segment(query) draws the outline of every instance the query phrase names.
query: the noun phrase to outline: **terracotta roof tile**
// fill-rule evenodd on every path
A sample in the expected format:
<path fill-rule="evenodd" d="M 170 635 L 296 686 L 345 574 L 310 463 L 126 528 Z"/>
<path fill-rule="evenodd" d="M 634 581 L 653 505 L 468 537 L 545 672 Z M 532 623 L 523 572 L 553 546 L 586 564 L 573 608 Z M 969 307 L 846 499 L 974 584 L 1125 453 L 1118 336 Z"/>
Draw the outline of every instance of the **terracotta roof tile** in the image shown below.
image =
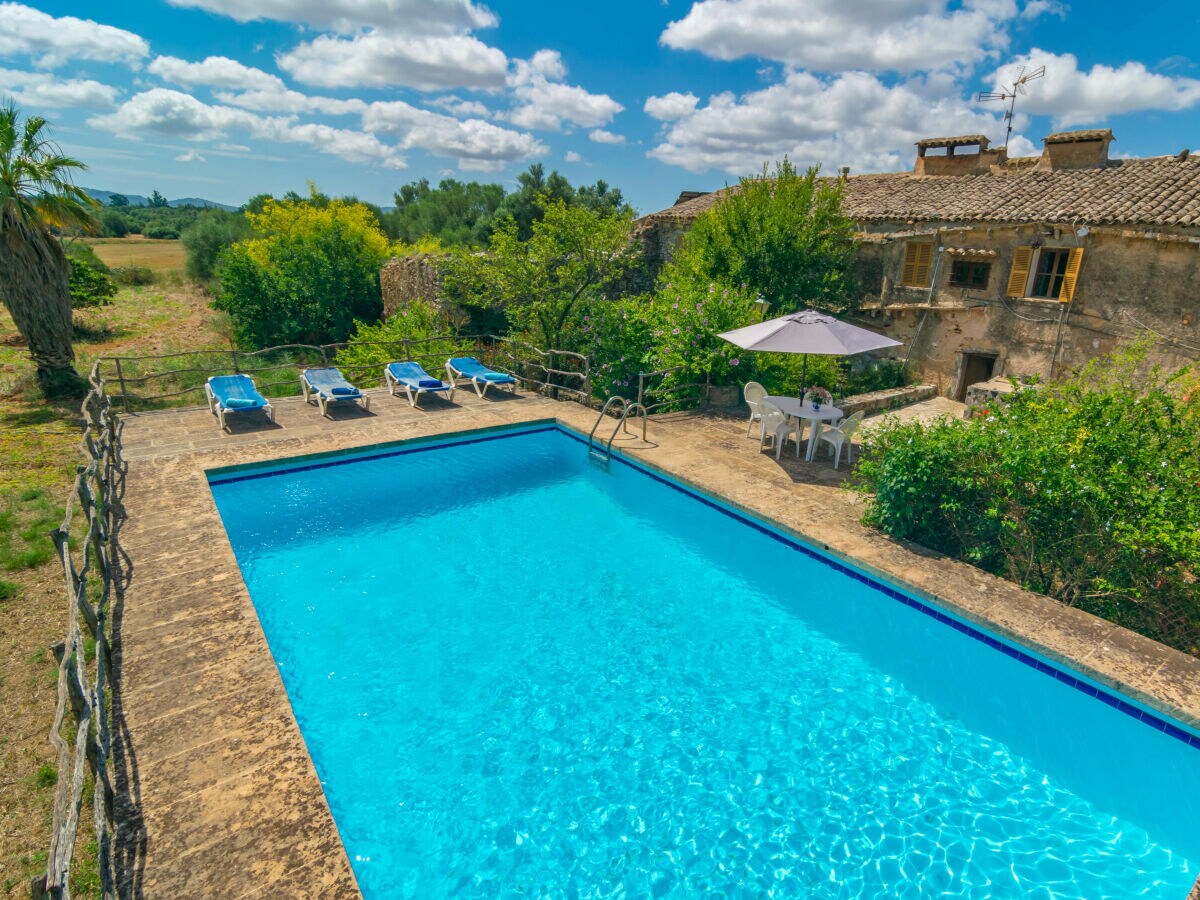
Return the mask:
<path fill-rule="evenodd" d="M 848 177 L 842 209 L 855 221 L 1023 223 L 1034 222 L 1121 225 L 1192 225 L 1200 223 L 1200 155 L 1181 158 L 1174 156 L 1110 161 L 1104 168 L 1050 171 L 1023 166 L 969 175 L 918 176 L 912 173 L 867 174 Z M 725 190 L 701 196 L 642 218 L 644 223 L 674 220 L 688 222 L 715 204 Z"/>

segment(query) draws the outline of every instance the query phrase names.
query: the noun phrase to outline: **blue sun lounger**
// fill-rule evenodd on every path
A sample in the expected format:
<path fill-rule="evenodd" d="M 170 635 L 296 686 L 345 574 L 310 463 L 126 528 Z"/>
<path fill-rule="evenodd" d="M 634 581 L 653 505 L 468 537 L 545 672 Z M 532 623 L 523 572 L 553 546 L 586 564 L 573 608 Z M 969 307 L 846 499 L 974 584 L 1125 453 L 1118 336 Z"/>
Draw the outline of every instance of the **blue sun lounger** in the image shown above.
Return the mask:
<path fill-rule="evenodd" d="M 385 367 L 384 376 L 390 393 L 394 396 L 398 396 L 398 388 L 403 388 L 411 407 L 415 408 L 422 393 L 448 392 L 447 399 L 452 401 L 456 389 L 453 383 L 447 383 L 432 377 L 417 362 L 394 362 Z"/>
<path fill-rule="evenodd" d="M 336 366 L 304 369 L 300 377 L 305 403 L 316 401 L 322 415 L 328 415 L 329 404 L 343 402 L 361 402 L 364 409 L 369 410 L 369 399 L 359 389 L 348 382 Z"/>
<path fill-rule="evenodd" d="M 267 413 L 271 421 L 275 421 L 274 411 L 269 402 L 258 392 L 252 379 L 243 373 L 235 375 L 214 376 L 207 379 L 205 390 L 210 412 L 217 416 L 222 429 L 226 428 L 226 414 L 233 412 L 243 412 L 260 409 Z"/>
<path fill-rule="evenodd" d="M 511 391 L 515 393 L 515 388 L 517 381 L 512 375 L 492 370 L 473 357 L 450 358 L 445 365 L 449 381 L 456 384 L 458 379 L 463 378 L 468 379 L 474 387 L 480 399 L 485 397 L 488 388 L 494 385 L 509 385 Z"/>

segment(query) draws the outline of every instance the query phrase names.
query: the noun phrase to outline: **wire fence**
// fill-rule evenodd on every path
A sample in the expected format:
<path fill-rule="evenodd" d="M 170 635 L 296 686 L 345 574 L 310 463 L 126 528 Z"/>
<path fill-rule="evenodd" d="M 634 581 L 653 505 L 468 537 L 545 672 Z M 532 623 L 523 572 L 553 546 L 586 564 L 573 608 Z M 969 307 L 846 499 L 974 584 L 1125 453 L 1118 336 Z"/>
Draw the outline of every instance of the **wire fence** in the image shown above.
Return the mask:
<path fill-rule="evenodd" d="M 588 356 L 570 351 L 539 348 L 514 338 L 491 335 L 468 336 L 446 335 L 435 337 L 384 342 L 331 343 L 322 345 L 290 344 L 250 351 L 218 349 L 132 357 L 105 357 L 97 361 L 97 370 L 112 390 L 111 401 L 126 413 L 203 402 L 206 379 L 213 375 L 246 374 L 254 377 L 259 391 L 270 398 L 300 395 L 299 375 L 307 367 L 337 366 L 349 381 L 363 388 L 382 384 L 383 368 L 388 362 L 416 361 L 438 378 L 449 357 L 474 356 L 490 367 L 514 375 L 526 389 L 586 402 L 591 396 L 591 368 Z"/>
<path fill-rule="evenodd" d="M 33 899 L 69 900 L 70 878 L 85 793 L 90 786 L 100 892 L 104 900 L 115 897 L 116 792 L 110 764 L 112 753 L 112 636 L 110 608 L 121 570 L 115 533 L 122 515 L 120 500 L 125 470 L 121 455 L 121 423 L 113 410 L 98 363 L 90 375 L 91 388 L 81 407 L 83 464 L 79 466 L 62 524 L 51 533 L 64 569 L 68 603 L 68 626 L 65 640 L 53 648 L 58 661 L 57 702 L 49 739 L 56 751 L 58 776 L 45 874 L 34 879 L 30 886 Z"/>

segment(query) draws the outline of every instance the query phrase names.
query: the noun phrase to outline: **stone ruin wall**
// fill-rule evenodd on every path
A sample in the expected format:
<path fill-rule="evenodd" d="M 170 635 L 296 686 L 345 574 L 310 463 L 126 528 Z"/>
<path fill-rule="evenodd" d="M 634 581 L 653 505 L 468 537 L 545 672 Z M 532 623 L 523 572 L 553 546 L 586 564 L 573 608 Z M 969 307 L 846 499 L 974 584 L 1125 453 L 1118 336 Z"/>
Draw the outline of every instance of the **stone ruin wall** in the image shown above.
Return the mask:
<path fill-rule="evenodd" d="M 439 303 L 440 283 L 430 256 L 423 254 L 392 258 L 382 267 L 380 275 L 384 319 L 390 317 L 401 307 L 415 299 L 433 303 Z"/>

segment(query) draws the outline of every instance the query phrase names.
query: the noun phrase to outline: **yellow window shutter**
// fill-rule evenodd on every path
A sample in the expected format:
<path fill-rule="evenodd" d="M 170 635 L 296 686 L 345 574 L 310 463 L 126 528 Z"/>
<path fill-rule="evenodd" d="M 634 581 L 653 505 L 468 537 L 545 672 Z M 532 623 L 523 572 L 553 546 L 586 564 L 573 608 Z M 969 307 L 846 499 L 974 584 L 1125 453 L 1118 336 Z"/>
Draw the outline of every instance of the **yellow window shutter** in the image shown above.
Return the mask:
<path fill-rule="evenodd" d="M 922 288 L 928 286 L 933 247 L 932 243 L 926 242 L 909 242 L 906 246 L 901 282 L 903 286 Z"/>
<path fill-rule="evenodd" d="M 1033 258 L 1033 248 L 1028 246 L 1016 247 L 1006 291 L 1006 295 L 1012 297 L 1023 297 L 1025 293 Z"/>
<path fill-rule="evenodd" d="M 1084 251 L 1081 247 L 1069 250 L 1068 261 L 1065 271 L 1059 298 L 1062 302 L 1068 303 L 1072 302 L 1076 288 Z"/>

